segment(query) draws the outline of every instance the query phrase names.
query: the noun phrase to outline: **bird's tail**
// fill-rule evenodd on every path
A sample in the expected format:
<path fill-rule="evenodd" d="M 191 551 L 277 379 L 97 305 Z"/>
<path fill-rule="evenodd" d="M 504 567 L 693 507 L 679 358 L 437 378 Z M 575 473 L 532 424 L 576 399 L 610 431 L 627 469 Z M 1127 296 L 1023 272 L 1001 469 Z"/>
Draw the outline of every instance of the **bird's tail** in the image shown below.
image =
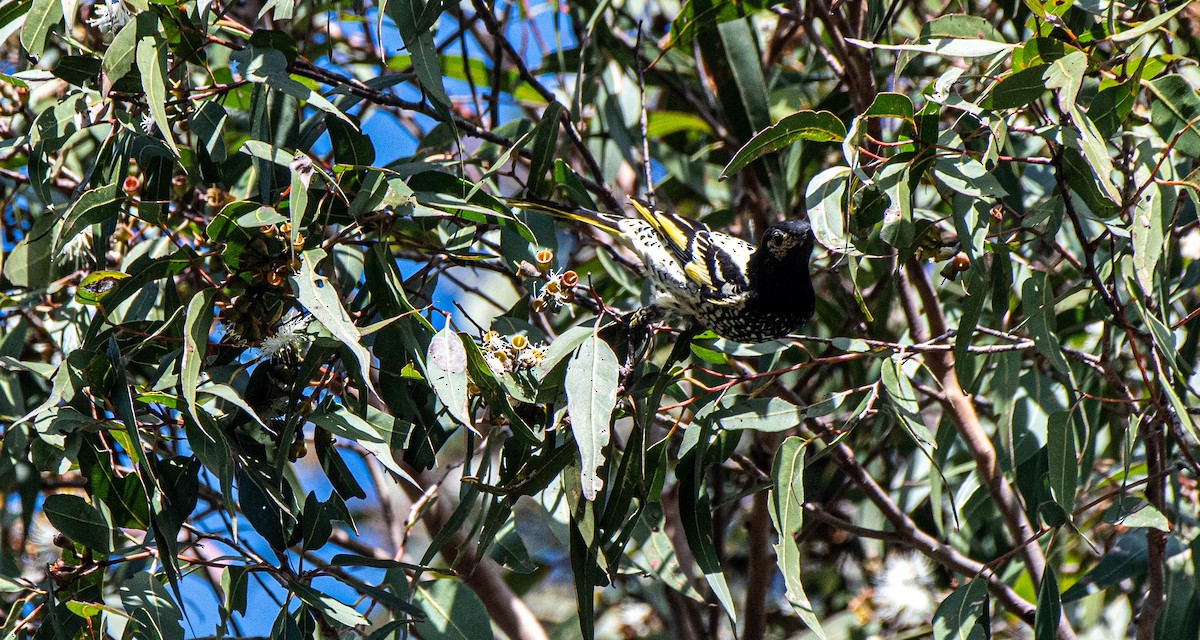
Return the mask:
<path fill-rule="evenodd" d="M 581 207 L 572 207 L 550 201 L 515 198 L 503 198 L 503 202 L 510 207 L 540 212 L 556 218 L 584 223 L 595 227 L 612 234 L 619 234 L 620 230 L 617 224 L 622 217 L 612 215 Z"/>

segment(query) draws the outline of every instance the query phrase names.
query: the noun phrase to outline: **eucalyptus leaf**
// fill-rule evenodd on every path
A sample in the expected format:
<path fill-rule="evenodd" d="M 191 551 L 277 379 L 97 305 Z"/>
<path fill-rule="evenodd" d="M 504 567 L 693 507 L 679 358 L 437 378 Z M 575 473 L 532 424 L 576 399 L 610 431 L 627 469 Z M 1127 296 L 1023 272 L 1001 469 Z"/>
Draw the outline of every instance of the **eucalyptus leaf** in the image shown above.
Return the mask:
<path fill-rule="evenodd" d="M 610 436 L 612 413 L 616 405 L 619 368 L 617 359 L 611 348 L 597 336 L 593 336 L 582 343 L 568 364 L 565 383 L 572 432 L 579 449 L 581 457 L 580 470 L 583 495 L 588 500 L 594 500 L 603 486 L 603 480 L 599 473 L 599 468 L 604 462 L 604 449 L 608 444 Z"/>

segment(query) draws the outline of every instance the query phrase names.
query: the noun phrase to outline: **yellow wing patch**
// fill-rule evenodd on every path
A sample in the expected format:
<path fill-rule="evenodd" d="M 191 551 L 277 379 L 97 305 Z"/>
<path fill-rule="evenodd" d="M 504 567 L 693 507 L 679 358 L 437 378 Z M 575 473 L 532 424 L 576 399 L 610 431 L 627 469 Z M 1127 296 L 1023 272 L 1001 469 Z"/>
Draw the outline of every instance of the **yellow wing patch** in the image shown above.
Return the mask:
<path fill-rule="evenodd" d="M 713 288 L 713 283 L 711 278 L 711 274 L 706 266 L 697 262 L 690 262 L 684 268 L 685 274 L 690 281 L 700 284 L 706 288 Z"/>
<path fill-rule="evenodd" d="M 688 250 L 691 233 L 680 225 L 679 221 L 672 216 L 651 210 L 639 201 L 631 197 L 630 202 L 635 209 L 655 230 L 662 237 L 668 241 L 674 251 L 678 253 L 686 253 Z"/>

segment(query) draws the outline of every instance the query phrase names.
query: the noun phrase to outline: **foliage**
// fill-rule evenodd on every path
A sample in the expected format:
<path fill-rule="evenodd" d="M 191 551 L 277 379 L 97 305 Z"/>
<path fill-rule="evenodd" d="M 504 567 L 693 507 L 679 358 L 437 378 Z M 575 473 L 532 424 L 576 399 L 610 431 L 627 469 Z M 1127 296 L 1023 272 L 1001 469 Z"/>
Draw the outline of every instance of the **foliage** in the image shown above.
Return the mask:
<path fill-rule="evenodd" d="M 1187 1 L 1118 5 L 1105 2 L 762 2 L 384 3 L 2 0 L 0 87 L 0 327 L 0 484 L 6 499 L 0 579 L 7 637 L 492 637 L 843 637 L 1195 637 L 1200 631 L 1197 518 L 1200 230 L 1196 216 L 1200 13 Z M 547 198 L 617 212 L 629 193 L 749 238 L 780 217 L 808 217 L 821 246 L 813 262 L 818 314 L 794 339 L 761 345 L 730 344 L 676 322 L 658 328 L 646 349 L 626 318 L 645 296 L 633 258 L 611 236 L 511 206 L 511 197 Z"/>

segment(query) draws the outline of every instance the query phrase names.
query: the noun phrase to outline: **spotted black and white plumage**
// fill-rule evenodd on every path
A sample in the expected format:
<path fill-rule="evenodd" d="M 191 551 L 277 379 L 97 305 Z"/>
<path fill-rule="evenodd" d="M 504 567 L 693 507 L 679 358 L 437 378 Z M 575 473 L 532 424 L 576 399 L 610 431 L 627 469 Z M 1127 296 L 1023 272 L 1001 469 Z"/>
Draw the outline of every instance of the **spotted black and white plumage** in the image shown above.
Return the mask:
<path fill-rule="evenodd" d="M 567 210 L 551 203 L 513 201 L 515 205 L 582 221 L 618 234 L 640 258 L 653 288 L 650 310 L 687 316 L 724 338 L 745 343 L 756 343 L 781 338 L 811 319 L 815 298 L 809 272 L 809 262 L 814 240 L 809 224 L 798 219 L 769 226 L 757 247 L 741 239 L 709 229 L 705 224 L 667 212 L 653 210 L 636 200 L 631 200 L 639 218 L 619 218 L 584 209 Z"/>

